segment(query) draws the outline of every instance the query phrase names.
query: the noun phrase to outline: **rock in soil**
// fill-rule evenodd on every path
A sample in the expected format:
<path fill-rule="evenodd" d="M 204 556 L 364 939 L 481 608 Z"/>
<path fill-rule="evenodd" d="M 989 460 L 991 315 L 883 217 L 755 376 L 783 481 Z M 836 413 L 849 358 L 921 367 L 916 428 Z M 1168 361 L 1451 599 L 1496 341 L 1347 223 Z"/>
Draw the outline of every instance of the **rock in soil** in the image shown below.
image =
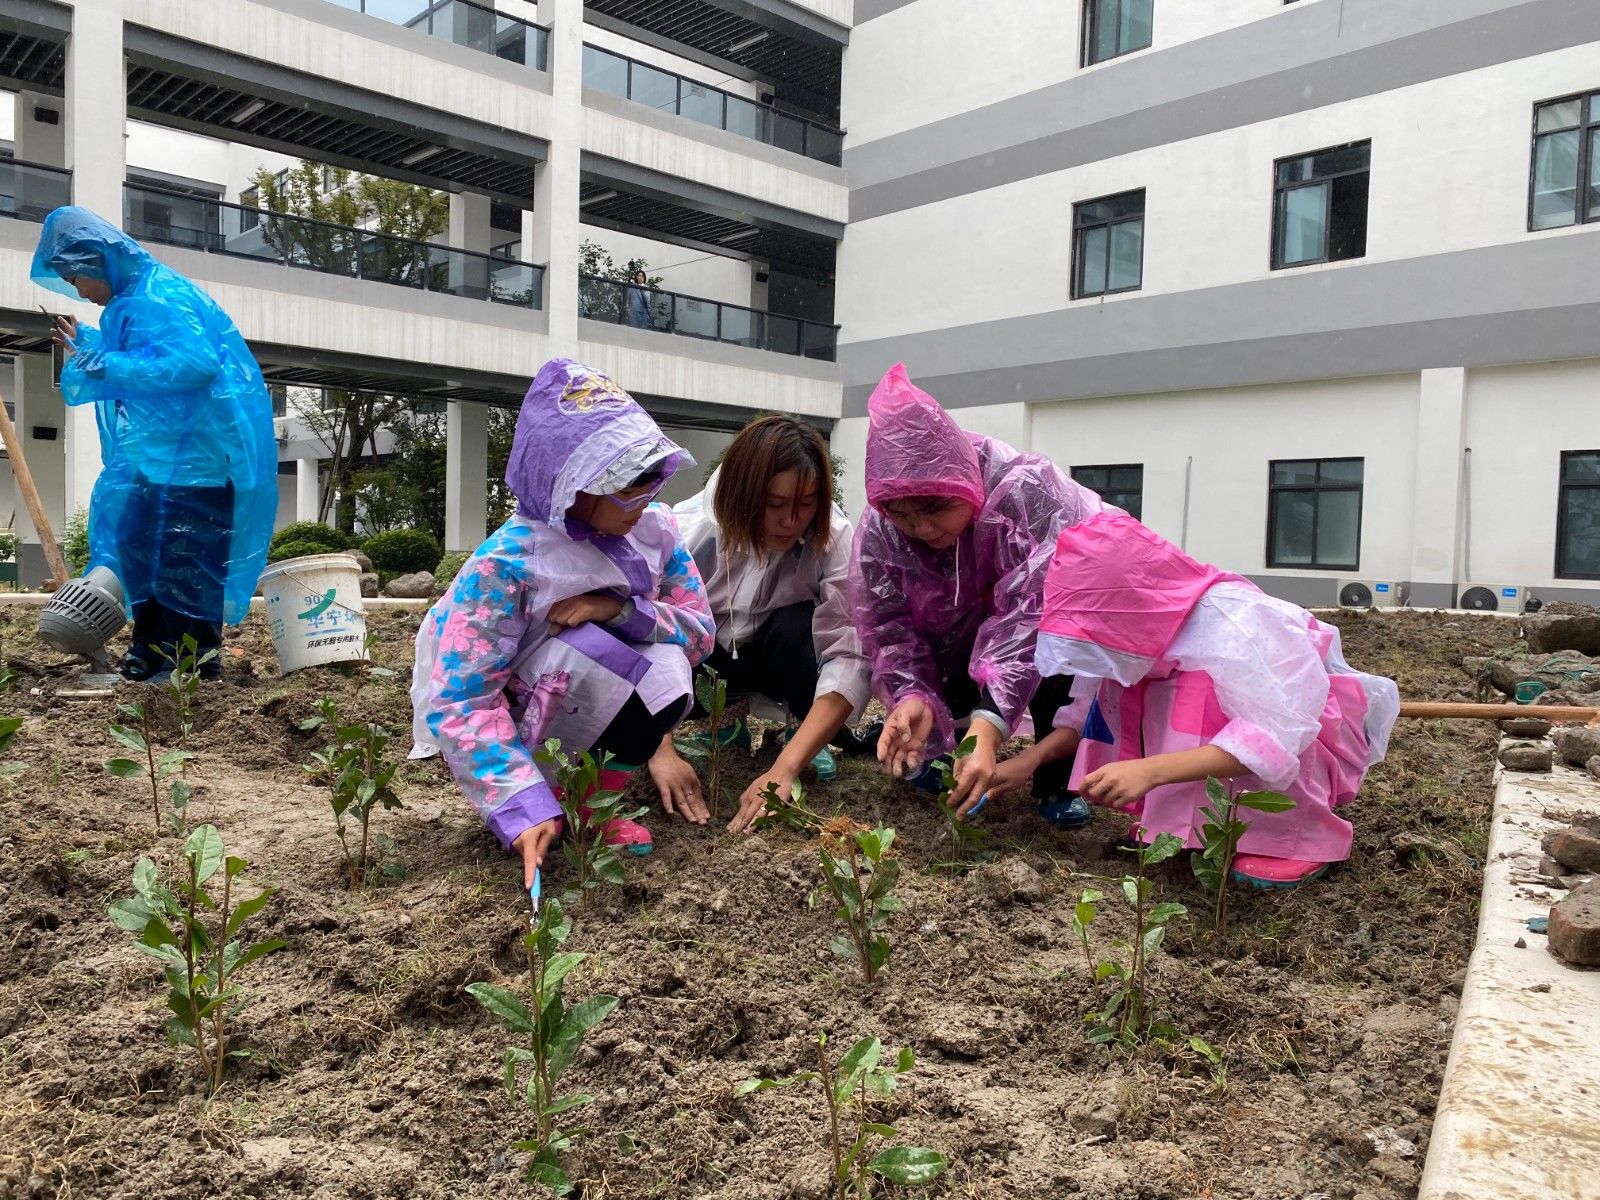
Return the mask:
<path fill-rule="evenodd" d="M 368 571 L 360 574 L 360 592 L 363 597 L 378 597 L 380 593 L 380 579 L 377 573 Z"/>
<path fill-rule="evenodd" d="M 1592 758 L 1600 755 L 1600 726 L 1565 726 L 1554 729 L 1551 736 L 1557 750 L 1567 764 L 1581 768 Z"/>
<path fill-rule="evenodd" d="M 1018 859 L 1007 859 L 1001 862 L 989 865 L 975 873 L 979 890 L 989 898 L 1004 903 L 1036 904 L 1044 898 L 1044 887 L 1042 878 L 1030 865 Z"/>
<path fill-rule="evenodd" d="M 1566 650 L 1576 651 L 1588 655 L 1600 655 L 1600 612 L 1587 615 L 1540 615 L 1523 617 L 1523 629 L 1530 651 L 1541 655 Z"/>
<path fill-rule="evenodd" d="M 1600 754 L 1589 758 L 1586 764 L 1586 769 L 1591 776 L 1596 779 L 1600 779 Z"/>
<path fill-rule="evenodd" d="M 356 561 L 362 574 L 375 573 L 375 568 L 369 557 L 363 552 L 359 550 L 352 550 L 344 552 Z"/>
<path fill-rule="evenodd" d="M 435 588 L 434 578 L 431 572 L 420 571 L 413 573 L 399 576 L 392 580 L 384 589 L 384 595 L 395 598 L 426 599 L 433 595 Z"/>
<path fill-rule="evenodd" d="M 1520 657 L 1463 659 L 1463 665 L 1469 670 L 1478 670 L 1486 674 L 1493 687 L 1508 696 L 1513 696 L 1519 682 L 1542 682 L 1549 693 L 1558 689 L 1571 693 L 1592 693 L 1600 689 L 1600 663 L 1574 651 L 1564 651 L 1553 654 L 1539 654 Z M 1573 703 L 1592 703 L 1592 697 L 1584 696 Z"/>
<path fill-rule="evenodd" d="M 1600 966 L 1600 890 L 1590 887 L 1573 893 L 1551 909 L 1548 928 L 1548 941 L 1550 950 L 1564 960 L 1575 965 Z"/>
<path fill-rule="evenodd" d="M 1573 872 L 1600 873 L 1600 837 L 1574 829 L 1566 829 L 1557 833 L 1550 843 L 1549 856 Z"/>
<path fill-rule="evenodd" d="M 1553 752 L 1550 747 L 1529 745 L 1512 745 L 1501 750 L 1499 757 L 1501 764 L 1508 770 L 1527 772 L 1548 772 L 1552 770 L 1553 760 Z"/>
<path fill-rule="evenodd" d="M 1498 722 L 1500 729 L 1507 735 L 1524 738 L 1542 738 L 1549 734 L 1552 724 L 1549 720 L 1531 717 L 1506 718 Z"/>

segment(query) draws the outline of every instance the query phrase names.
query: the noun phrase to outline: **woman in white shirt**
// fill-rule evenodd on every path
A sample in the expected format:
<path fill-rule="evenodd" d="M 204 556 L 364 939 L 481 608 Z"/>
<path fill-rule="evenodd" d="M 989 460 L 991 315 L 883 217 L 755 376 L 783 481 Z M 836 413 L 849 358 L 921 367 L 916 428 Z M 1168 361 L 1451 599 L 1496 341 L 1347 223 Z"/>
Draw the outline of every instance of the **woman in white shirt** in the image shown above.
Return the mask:
<path fill-rule="evenodd" d="M 869 668 L 850 617 L 846 592 L 852 525 L 835 504 L 828 447 L 817 429 L 789 416 L 771 415 L 752 421 L 734 439 L 703 492 L 673 507 L 682 538 L 703 577 L 717 627 L 716 646 L 706 664 L 727 681 L 729 697 L 759 694 L 785 707 L 799 727 L 790 731 L 774 763 L 743 792 L 730 831 L 746 830 L 763 809 L 763 795 L 770 783 L 786 796 L 804 765 L 815 760 L 822 775 L 832 775 L 831 743 L 859 751 L 859 739 L 844 726 L 858 716 L 870 697 Z M 650 763 L 651 774 L 664 796 L 698 802 L 698 779 L 667 738 Z M 742 724 L 723 737 L 749 742 Z"/>

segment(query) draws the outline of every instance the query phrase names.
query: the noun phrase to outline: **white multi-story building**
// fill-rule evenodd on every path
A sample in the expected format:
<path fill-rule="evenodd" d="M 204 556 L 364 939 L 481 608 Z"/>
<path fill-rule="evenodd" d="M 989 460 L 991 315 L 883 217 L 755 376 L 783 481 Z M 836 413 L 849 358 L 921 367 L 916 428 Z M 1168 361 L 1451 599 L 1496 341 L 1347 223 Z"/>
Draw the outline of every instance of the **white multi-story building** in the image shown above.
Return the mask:
<path fill-rule="evenodd" d="M 842 88 L 851 213 L 837 268 L 843 405 L 834 443 L 859 463 L 867 395 L 883 369 L 899 360 L 966 425 L 1046 454 L 1193 552 L 1298 603 L 1333 604 L 1344 580 L 1437 606 L 1525 588 L 1542 599 L 1595 599 L 1600 575 L 1600 230 L 1600 66 L 1600 2 L 1569 0 L 856 0 Z"/>

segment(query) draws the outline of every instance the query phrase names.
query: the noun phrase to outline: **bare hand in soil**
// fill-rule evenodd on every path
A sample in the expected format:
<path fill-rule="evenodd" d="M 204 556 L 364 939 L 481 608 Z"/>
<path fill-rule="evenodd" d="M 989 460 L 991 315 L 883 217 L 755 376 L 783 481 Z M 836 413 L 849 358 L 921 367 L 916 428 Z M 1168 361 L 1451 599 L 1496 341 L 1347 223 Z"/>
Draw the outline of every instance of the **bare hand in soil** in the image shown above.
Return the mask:
<path fill-rule="evenodd" d="M 522 857 L 525 872 L 524 889 L 532 886 L 535 871 L 542 865 L 545 854 L 557 835 L 560 823 L 557 819 L 550 819 L 531 827 L 523 832 L 513 843 L 513 847 Z"/>
<path fill-rule="evenodd" d="M 878 760 L 892 777 L 899 778 L 921 766 L 926 742 L 933 728 L 933 712 L 923 700 L 912 698 L 899 703 L 887 720 L 877 747 Z"/>
<path fill-rule="evenodd" d="M 1141 800 L 1159 782 L 1147 760 L 1133 760 L 1108 764 L 1085 777 L 1081 789 L 1082 793 L 1097 803 L 1116 809 L 1125 809 Z"/>
<path fill-rule="evenodd" d="M 991 776 L 987 789 L 991 801 L 997 800 L 1012 792 L 1024 789 L 1030 784 L 1034 772 L 1033 759 L 1026 751 L 998 764 Z"/>
<path fill-rule="evenodd" d="M 727 827 L 730 833 L 748 832 L 756 818 L 762 815 L 766 807 L 768 786 L 776 786 L 779 795 L 787 797 L 792 794 L 795 782 L 794 774 L 775 768 L 754 780 L 745 790 L 740 798 L 738 811 Z"/>
<path fill-rule="evenodd" d="M 709 813 L 702 795 L 698 776 L 694 768 L 676 752 L 669 741 L 664 742 L 647 763 L 650 776 L 659 792 L 663 811 L 677 814 L 691 823 L 702 824 L 707 822 Z"/>
<path fill-rule="evenodd" d="M 548 619 L 553 628 L 572 628 L 587 622 L 605 622 L 616 618 L 622 610 L 622 602 L 614 597 L 600 594 L 586 594 L 557 601 L 550 609 Z"/>
<path fill-rule="evenodd" d="M 973 748 L 968 754 L 956 760 L 953 770 L 955 785 L 950 791 L 948 803 L 955 808 L 957 819 L 963 819 L 988 789 L 996 770 L 996 754 L 995 737 L 976 734 L 980 724 L 992 732 L 995 728 L 991 723 L 973 720 L 975 733 Z"/>

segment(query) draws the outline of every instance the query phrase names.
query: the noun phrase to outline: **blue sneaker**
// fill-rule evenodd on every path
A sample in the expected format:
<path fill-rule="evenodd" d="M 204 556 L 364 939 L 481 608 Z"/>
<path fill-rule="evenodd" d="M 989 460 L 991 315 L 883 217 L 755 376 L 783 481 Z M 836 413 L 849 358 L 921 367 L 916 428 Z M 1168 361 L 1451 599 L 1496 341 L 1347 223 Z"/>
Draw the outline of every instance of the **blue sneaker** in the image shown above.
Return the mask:
<path fill-rule="evenodd" d="M 948 756 L 941 756 L 926 763 L 914 774 L 906 777 L 905 781 L 918 790 L 936 794 L 944 790 L 943 770 L 953 767 L 953 760 Z"/>
<path fill-rule="evenodd" d="M 823 746 L 810 762 L 815 771 L 819 781 L 827 781 L 835 779 L 838 773 L 837 761 L 832 751 L 828 746 Z M 786 745 L 795 730 L 785 729 L 779 736 L 779 745 Z"/>
<path fill-rule="evenodd" d="M 1091 811 L 1088 801 L 1072 791 L 1038 800 L 1037 811 L 1041 817 L 1058 828 L 1066 830 L 1082 829 L 1091 821 Z"/>

